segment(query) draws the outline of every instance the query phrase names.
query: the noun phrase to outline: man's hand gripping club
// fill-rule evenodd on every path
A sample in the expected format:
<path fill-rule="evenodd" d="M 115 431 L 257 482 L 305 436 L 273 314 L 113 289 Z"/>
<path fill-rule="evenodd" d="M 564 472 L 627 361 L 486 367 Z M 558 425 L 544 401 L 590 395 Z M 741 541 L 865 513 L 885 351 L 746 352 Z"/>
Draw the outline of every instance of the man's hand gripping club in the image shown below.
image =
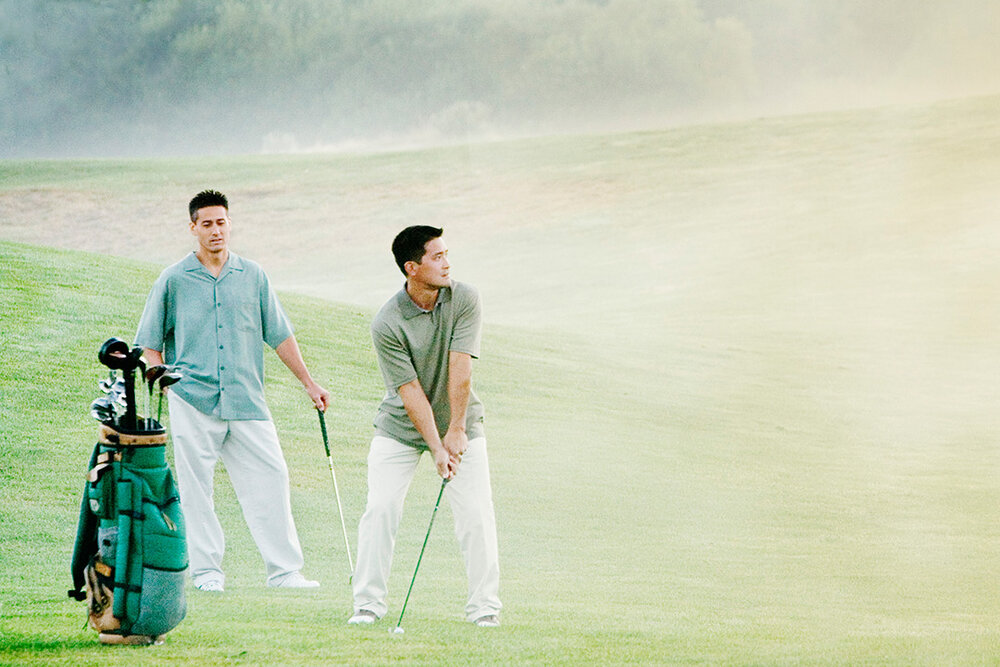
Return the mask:
<path fill-rule="evenodd" d="M 457 472 L 462 455 L 454 455 L 446 447 L 438 433 L 431 406 L 418 380 L 416 379 L 399 387 L 398 392 L 410 419 L 427 444 L 434 458 L 435 465 L 438 473 L 443 479 L 452 479 Z M 453 439 L 446 434 L 445 439 L 452 443 Z"/>

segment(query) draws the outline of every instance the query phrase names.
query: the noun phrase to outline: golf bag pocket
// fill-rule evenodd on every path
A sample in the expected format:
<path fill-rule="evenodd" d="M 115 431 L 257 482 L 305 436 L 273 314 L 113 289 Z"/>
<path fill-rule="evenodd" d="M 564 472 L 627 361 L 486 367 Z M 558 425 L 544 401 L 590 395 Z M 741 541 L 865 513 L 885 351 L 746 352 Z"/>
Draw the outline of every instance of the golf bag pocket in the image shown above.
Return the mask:
<path fill-rule="evenodd" d="M 117 535 L 118 531 L 117 526 L 98 527 L 98 555 L 105 563 L 114 562 L 117 546 Z"/>
<path fill-rule="evenodd" d="M 90 512 L 98 519 L 111 519 L 115 508 L 115 490 L 116 466 L 113 459 L 113 455 L 107 452 L 102 452 L 97 460 L 97 464 L 88 472 L 88 481 L 86 489 L 86 496 Z"/>
<path fill-rule="evenodd" d="M 174 572 L 145 567 L 142 576 L 142 596 L 138 616 L 130 631 L 135 634 L 156 635 L 164 634 L 179 624 L 186 614 L 186 606 L 184 594 L 185 570 Z"/>

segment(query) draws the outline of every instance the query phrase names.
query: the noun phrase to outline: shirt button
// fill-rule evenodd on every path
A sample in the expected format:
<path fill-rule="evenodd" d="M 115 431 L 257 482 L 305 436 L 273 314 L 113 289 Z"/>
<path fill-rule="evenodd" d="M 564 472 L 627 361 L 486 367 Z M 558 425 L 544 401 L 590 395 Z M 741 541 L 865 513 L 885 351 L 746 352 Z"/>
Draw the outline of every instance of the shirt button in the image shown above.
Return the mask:
<path fill-rule="evenodd" d="M 225 370 L 225 366 L 221 366 L 220 369 L 222 371 L 224 371 Z"/>
<path fill-rule="evenodd" d="M 220 351 L 222 349 L 224 349 L 224 345 L 220 345 L 219 347 Z"/>

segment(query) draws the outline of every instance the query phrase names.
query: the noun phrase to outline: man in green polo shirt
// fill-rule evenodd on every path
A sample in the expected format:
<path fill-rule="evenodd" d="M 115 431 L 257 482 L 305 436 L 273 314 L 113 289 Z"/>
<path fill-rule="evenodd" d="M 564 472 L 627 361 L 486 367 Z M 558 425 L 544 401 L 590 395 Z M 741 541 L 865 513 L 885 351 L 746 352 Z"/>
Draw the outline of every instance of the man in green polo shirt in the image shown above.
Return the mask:
<path fill-rule="evenodd" d="M 186 523 L 191 577 L 197 589 L 213 592 L 224 591 L 222 561 L 225 545 L 223 532 L 213 508 L 213 477 L 217 460 L 223 460 L 250 530 L 264 560 L 268 586 L 288 588 L 316 588 L 320 584 L 302 577 L 303 556 L 291 512 L 288 470 L 263 392 L 263 347 L 266 342 L 300 381 L 317 409 L 326 410 L 330 394 L 310 377 L 289 322 L 261 266 L 228 250 L 231 225 L 226 196 L 208 189 L 195 196 L 189 204 L 190 231 L 198 240 L 197 250 L 163 271 L 150 292 L 135 337 L 150 365 L 165 363 L 179 367 L 184 377 L 168 392 L 169 412 L 180 496 Z"/>
<path fill-rule="evenodd" d="M 478 292 L 471 286 L 450 280 L 447 248 L 437 227 L 417 226 L 402 230 L 391 246 L 397 265 L 406 277 L 406 285 L 382 307 L 372 323 L 372 336 L 387 391 L 374 422 L 376 430 L 368 456 L 368 504 L 359 526 L 358 560 L 353 579 L 354 611 L 349 624 L 371 624 L 387 612 L 386 594 L 394 543 L 405 496 L 423 451 L 431 451 L 439 475 L 451 480 L 445 488 L 455 518 L 455 529 L 466 566 L 468 581 L 467 619 L 482 627 L 499 626 L 499 565 L 496 530 L 483 421 L 483 406 L 471 388 L 472 360 L 480 355 L 481 309 Z"/>

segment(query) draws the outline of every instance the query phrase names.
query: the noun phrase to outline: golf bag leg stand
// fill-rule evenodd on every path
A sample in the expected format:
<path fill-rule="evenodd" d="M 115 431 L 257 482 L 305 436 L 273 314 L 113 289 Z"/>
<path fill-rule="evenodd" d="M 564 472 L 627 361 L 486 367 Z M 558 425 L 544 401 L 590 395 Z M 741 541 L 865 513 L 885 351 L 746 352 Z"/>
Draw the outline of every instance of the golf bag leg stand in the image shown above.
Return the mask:
<path fill-rule="evenodd" d="M 89 626 L 98 632 L 102 644 L 156 644 L 185 617 L 186 611 L 184 587 L 188 562 L 184 524 L 175 481 L 165 458 L 166 434 L 161 428 L 158 433 L 126 433 L 102 424 L 97 442 L 89 464 L 72 563 L 73 588 L 68 593 L 70 597 L 88 602 Z"/>

